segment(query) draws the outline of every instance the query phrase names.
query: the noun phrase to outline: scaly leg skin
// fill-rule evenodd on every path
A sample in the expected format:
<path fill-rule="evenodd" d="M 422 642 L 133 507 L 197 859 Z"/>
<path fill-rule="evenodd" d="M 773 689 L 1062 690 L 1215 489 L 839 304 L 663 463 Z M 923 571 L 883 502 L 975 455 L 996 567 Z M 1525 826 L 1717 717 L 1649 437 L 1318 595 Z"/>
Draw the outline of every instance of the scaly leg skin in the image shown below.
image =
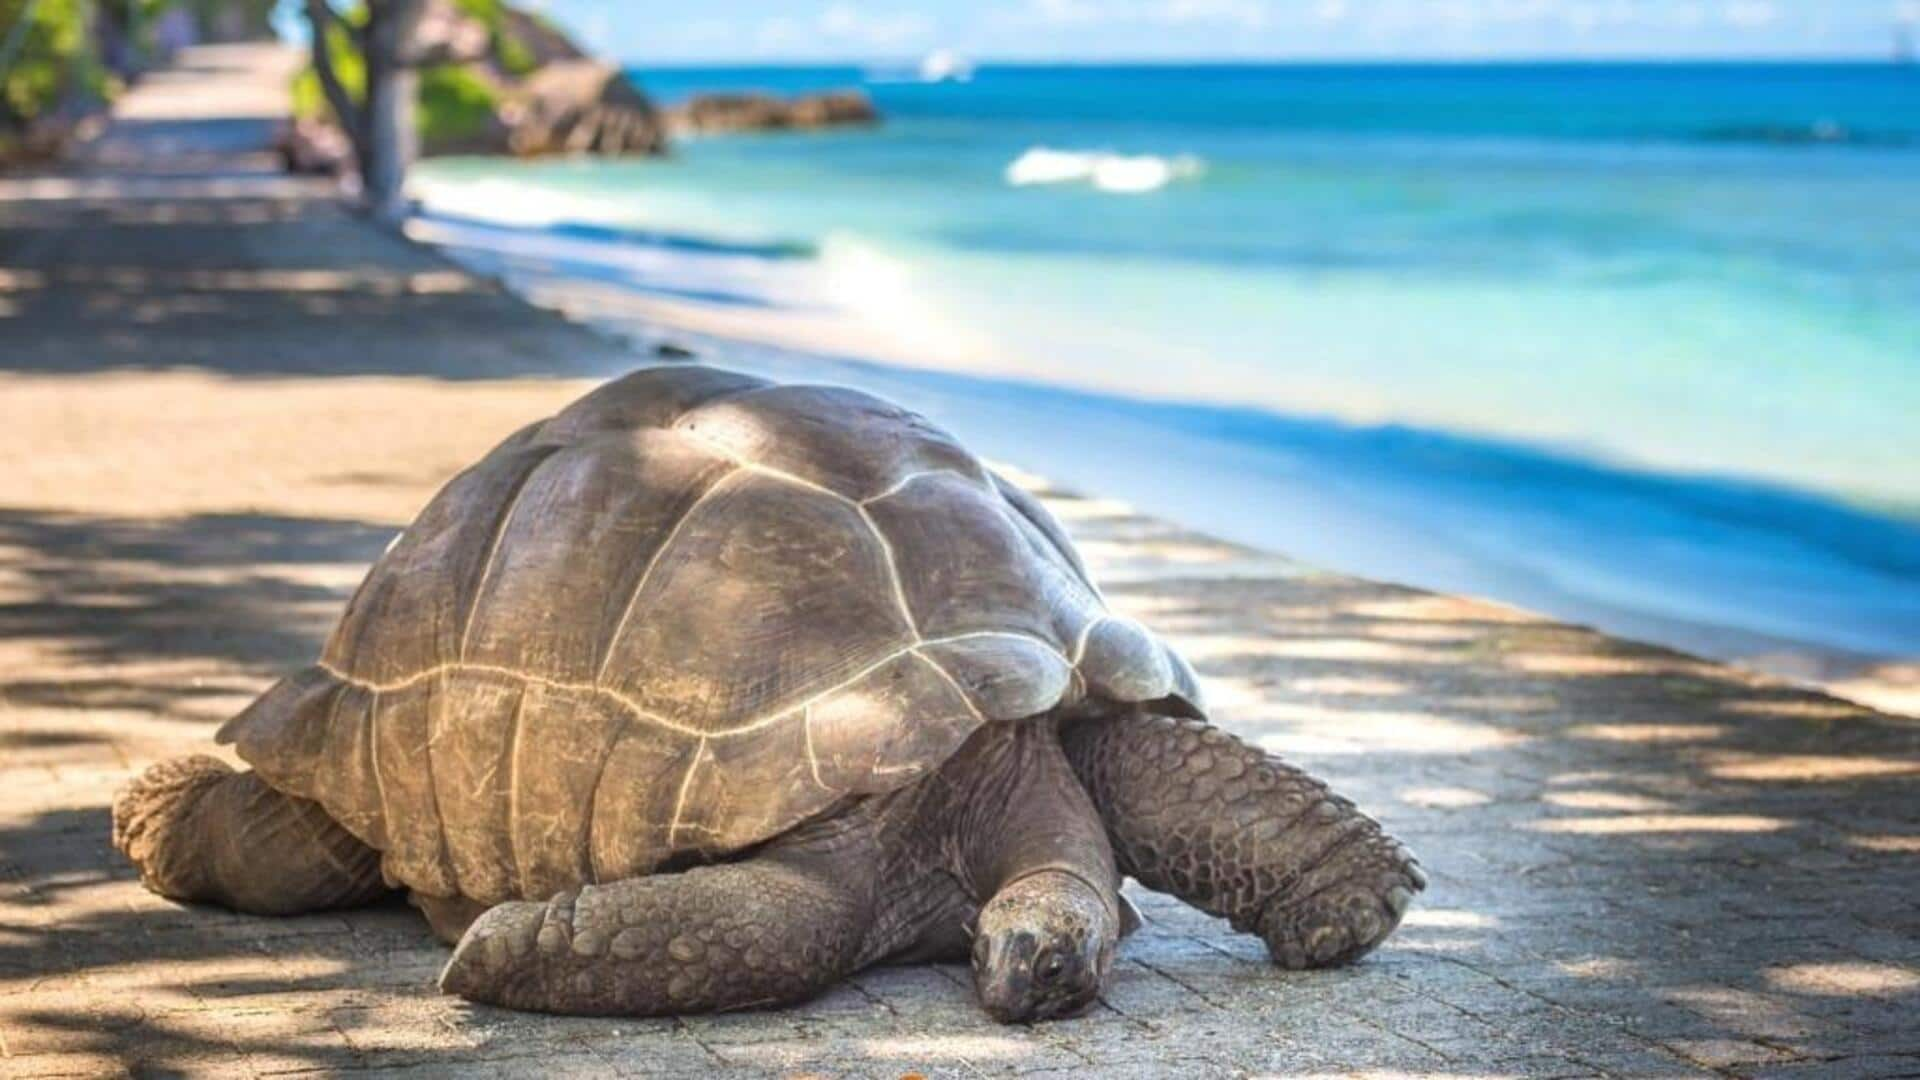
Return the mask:
<path fill-rule="evenodd" d="M 829 861 L 784 858 L 776 851 L 745 862 L 624 880 L 563 893 L 548 902 L 507 902 L 491 908 L 470 926 L 440 978 L 442 990 L 478 1002 L 551 1013 L 640 1016 L 685 1013 L 793 1003 L 819 994 L 851 970 L 859 954 L 870 905 L 846 879 L 865 877 L 857 871 L 836 875 Z"/>
<path fill-rule="evenodd" d="M 112 812 L 114 845 L 136 865 L 146 888 L 171 899 L 212 903 L 252 914 L 283 915 L 366 904 L 387 891 L 379 869 L 379 855 L 333 821 L 317 803 L 278 792 L 250 772 L 237 772 L 216 758 L 195 756 L 155 764 L 116 796 Z"/>
<path fill-rule="evenodd" d="M 1202 722 L 1128 711 L 1063 725 L 1062 739 L 1071 762 L 1106 822 L 1120 870 L 1152 889 L 1167 892 L 1264 939 L 1276 964 L 1293 970 L 1350 963 L 1375 947 L 1394 929 L 1426 878 L 1409 852 L 1350 803 L 1307 774 Z"/>

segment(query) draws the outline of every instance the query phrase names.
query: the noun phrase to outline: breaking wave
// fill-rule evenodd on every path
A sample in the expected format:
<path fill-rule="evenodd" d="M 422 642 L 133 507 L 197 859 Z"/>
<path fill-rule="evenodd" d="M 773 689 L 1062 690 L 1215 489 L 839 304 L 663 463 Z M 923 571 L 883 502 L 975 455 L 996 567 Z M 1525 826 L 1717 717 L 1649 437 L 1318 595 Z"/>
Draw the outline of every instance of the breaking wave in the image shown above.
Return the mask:
<path fill-rule="evenodd" d="M 1198 177 L 1204 170 L 1204 162 L 1193 156 L 1124 155 L 1108 151 L 1067 150 L 1036 146 L 1025 151 L 1005 168 L 1006 182 L 1015 187 L 1072 183 L 1086 183 L 1099 190 L 1123 194 L 1143 193 L 1157 190 L 1176 180 Z"/>

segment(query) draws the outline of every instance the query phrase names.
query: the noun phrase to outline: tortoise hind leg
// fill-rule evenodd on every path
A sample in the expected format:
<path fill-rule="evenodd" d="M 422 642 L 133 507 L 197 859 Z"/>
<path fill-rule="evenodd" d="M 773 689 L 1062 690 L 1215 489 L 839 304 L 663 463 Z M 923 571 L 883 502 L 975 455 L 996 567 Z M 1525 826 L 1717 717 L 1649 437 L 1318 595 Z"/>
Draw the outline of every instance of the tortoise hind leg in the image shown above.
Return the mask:
<path fill-rule="evenodd" d="M 1426 879 L 1412 856 L 1374 821 L 1308 774 L 1203 723 L 1133 711 L 1063 725 L 1062 743 L 1107 826 L 1120 870 L 1150 888 L 1173 895 L 1264 939 L 1275 964 L 1292 969 L 1334 966 L 1360 958 L 1391 933 Z"/>
<path fill-rule="evenodd" d="M 470 927 L 441 976 L 441 989 L 473 1001 L 552 1013 L 643 1016 L 733 1009 L 798 1002 L 817 995 L 856 967 L 868 921 L 860 870 L 769 853 L 748 861 L 631 879 L 565 892 L 548 902 L 508 902 L 493 907 Z"/>
<path fill-rule="evenodd" d="M 386 892 L 377 854 L 327 816 L 318 803 L 277 792 L 251 771 L 237 772 L 216 758 L 196 756 L 158 763 L 118 793 L 112 809 L 114 845 L 134 863 L 148 889 L 171 899 L 214 903 L 244 913 L 283 915 L 364 904 Z"/>

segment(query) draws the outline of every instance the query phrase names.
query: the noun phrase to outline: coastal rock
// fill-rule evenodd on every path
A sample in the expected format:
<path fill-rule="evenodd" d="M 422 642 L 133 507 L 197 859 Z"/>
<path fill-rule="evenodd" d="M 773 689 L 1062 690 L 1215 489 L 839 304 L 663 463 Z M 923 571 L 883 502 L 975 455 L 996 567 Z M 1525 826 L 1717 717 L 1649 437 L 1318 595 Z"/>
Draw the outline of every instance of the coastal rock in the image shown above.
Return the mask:
<path fill-rule="evenodd" d="M 430 0 L 424 6 L 412 39 L 412 61 L 419 66 L 477 63 L 487 60 L 492 52 L 492 33 L 485 23 L 467 13 L 451 0 Z"/>
<path fill-rule="evenodd" d="M 482 65 L 493 81 L 505 85 L 531 70 L 566 61 L 586 59 L 590 56 L 548 20 L 502 3 L 488 21 L 478 17 L 455 0 L 427 0 L 413 39 L 413 59 L 420 66 L 443 64 Z"/>
<path fill-rule="evenodd" d="M 484 16 L 455 0 L 428 0 L 412 43 L 411 62 L 420 68 L 419 148 L 422 155 L 543 155 L 550 154 L 655 155 L 666 151 L 666 126 L 650 100 L 616 65 L 595 60 L 545 18 L 503 3 L 489 8 Z M 323 105 L 319 114 L 304 115 L 280 143 L 288 171 L 323 174 L 342 171 L 352 152 Z"/>
<path fill-rule="evenodd" d="M 554 153 L 659 154 L 666 150 L 664 124 L 650 100 L 615 65 L 585 58 L 551 63 L 536 70 L 517 86 L 500 114 L 507 130 L 507 149 L 517 155 L 534 155 Z"/>
<path fill-rule="evenodd" d="M 716 133 L 763 130 L 810 129 L 837 126 L 862 126 L 875 124 L 881 119 L 871 99 L 863 90 L 845 89 L 782 98 L 767 93 L 713 93 L 696 95 L 683 103 L 665 110 L 668 127 L 675 132 Z"/>
<path fill-rule="evenodd" d="M 568 60 L 588 59 L 589 55 L 552 23 L 542 16 L 503 4 L 500 8 L 500 32 L 515 41 L 533 65 L 542 67 Z"/>

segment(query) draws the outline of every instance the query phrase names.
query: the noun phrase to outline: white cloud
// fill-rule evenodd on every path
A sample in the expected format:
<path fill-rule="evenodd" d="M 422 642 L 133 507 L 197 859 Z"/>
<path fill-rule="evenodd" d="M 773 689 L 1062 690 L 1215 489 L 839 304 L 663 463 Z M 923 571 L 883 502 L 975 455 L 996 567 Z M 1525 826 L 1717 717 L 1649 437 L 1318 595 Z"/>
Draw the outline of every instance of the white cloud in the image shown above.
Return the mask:
<path fill-rule="evenodd" d="M 1778 0 L 1312 0 L 1293 9 L 1300 15 L 1324 23 L 1350 23 L 1377 31 L 1404 33 L 1432 30 L 1467 32 L 1480 28 L 1557 27 L 1584 34 L 1616 29 L 1681 30 L 1697 29 L 1712 20 L 1741 31 L 1761 30 L 1787 21 L 1787 11 Z M 1920 0 L 1889 0 L 1897 10 L 1913 9 L 1920 18 Z"/>
<path fill-rule="evenodd" d="M 1036 21 L 1056 25 L 1075 25 L 1102 21 L 1102 9 L 1088 0 L 1028 0 L 1025 10 L 1020 14 L 1030 18 L 1019 21 Z"/>
<path fill-rule="evenodd" d="M 1771 24 L 1779 18 L 1778 7 L 1770 0 L 1728 0 L 1722 10 L 1722 18 L 1725 23 L 1739 29 L 1757 29 Z"/>
<path fill-rule="evenodd" d="M 800 23 L 791 17 L 779 16 L 766 20 L 758 25 L 753 35 L 756 48 L 763 53 L 779 53 L 804 43 L 805 34 Z"/>
<path fill-rule="evenodd" d="M 1262 0 L 1166 0 L 1157 11 L 1160 19 L 1173 24 L 1204 23 L 1235 25 L 1249 29 L 1259 29 L 1266 25 L 1269 17 L 1266 5 Z"/>
<path fill-rule="evenodd" d="M 1706 7 L 1702 2 L 1678 3 L 1670 9 L 1661 9 L 1664 24 L 1681 29 L 1691 29 L 1699 27 L 1707 21 L 1708 15 Z"/>
<path fill-rule="evenodd" d="M 889 49 L 924 41 L 931 36 L 935 25 L 929 17 L 919 12 L 870 13 L 852 3 L 832 3 L 822 10 L 816 20 L 816 27 L 822 35 L 839 42 L 880 49 Z"/>
<path fill-rule="evenodd" d="M 748 39 L 760 55 L 784 55 L 831 52 L 847 49 L 881 52 L 907 50 L 929 43 L 937 27 L 931 18 L 919 12 L 875 13 L 849 2 L 834 2 L 818 10 L 810 19 L 787 14 L 770 17 L 742 31 L 736 24 L 715 18 L 679 23 L 673 36 L 685 45 L 701 46 Z"/>
<path fill-rule="evenodd" d="M 1136 0 L 1132 2 L 1108 3 L 1091 0 L 1027 0 L 1022 8 L 997 13 L 1000 21 L 1012 24 L 1043 24 L 1053 26 L 1122 25 L 1202 26 L 1207 25 L 1260 29 L 1270 24 L 1271 11 L 1267 0 Z"/>

